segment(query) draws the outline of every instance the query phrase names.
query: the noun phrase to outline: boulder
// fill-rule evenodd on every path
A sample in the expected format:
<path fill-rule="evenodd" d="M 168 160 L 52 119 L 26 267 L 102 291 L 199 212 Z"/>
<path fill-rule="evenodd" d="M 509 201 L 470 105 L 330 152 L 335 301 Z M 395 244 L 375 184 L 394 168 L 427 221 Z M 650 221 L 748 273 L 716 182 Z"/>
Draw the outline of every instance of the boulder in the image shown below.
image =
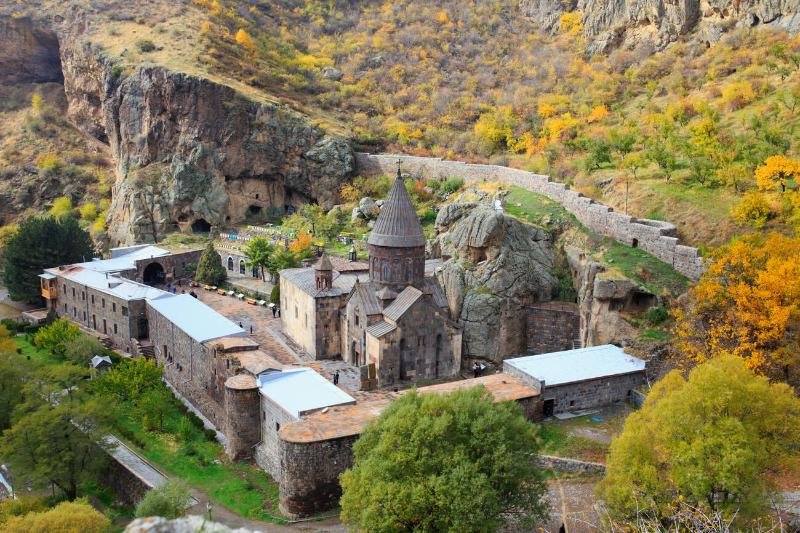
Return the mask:
<path fill-rule="evenodd" d="M 209 521 L 203 517 L 195 515 L 188 516 L 174 519 L 169 519 L 161 517 L 154 517 L 138 518 L 129 523 L 123 533 L 235 533 L 254 533 L 254 530 L 243 528 L 232 529 L 225 525 Z"/>
<path fill-rule="evenodd" d="M 321 70 L 321 74 L 323 78 L 334 81 L 340 81 L 344 75 L 340 69 L 333 67 L 325 67 Z"/>
<path fill-rule="evenodd" d="M 380 212 L 380 209 L 376 202 L 370 197 L 363 197 L 359 202 L 359 209 L 366 219 L 373 219 L 377 217 Z"/>
<path fill-rule="evenodd" d="M 526 346 L 526 331 L 524 305 L 534 302 L 550 300 L 559 283 L 552 273 L 554 258 L 550 235 L 540 228 L 526 224 L 495 210 L 486 204 L 458 203 L 442 207 L 437 215 L 436 228 L 438 234 L 428 245 L 432 256 L 448 257 L 436 274 L 444 290 L 451 314 L 463 327 L 463 359 L 481 358 L 494 365 L 500 365 L 504 357 L 523 353 Z"/>

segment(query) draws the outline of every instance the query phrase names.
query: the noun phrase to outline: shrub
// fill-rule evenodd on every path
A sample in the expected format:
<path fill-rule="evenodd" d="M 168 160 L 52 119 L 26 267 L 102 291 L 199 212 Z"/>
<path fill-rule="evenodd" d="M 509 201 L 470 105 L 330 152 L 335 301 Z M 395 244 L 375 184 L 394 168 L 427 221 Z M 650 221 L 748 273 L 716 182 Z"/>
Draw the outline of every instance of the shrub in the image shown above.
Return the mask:
<path fill-rule="evenodd" d="M 657 306 L 649 309 L 646 314 L 645 318 L 650 325 L 658 325 L 663 323 L 669 317 L 669 313 L 667 309 L 663 306 Z"/>
<path fill-rule="evenodd" d="M 175 481 L 171 481 L 166 484 L 148 491 L 136 507 L 135 512 L 135 516 L 140 518 L 143 517 L 158 516 L 173 519 L 183 516 L 190 499 L 190 495 L 186 486 Z"/>
<path fill-rule="evenodd" d="M 96 510 L 84 499 L 72 502 L 62 502 L 52 509 L 41 512 L 30 512 L 22 516 L 15 516 L 6 521 L 2 528 L 5 533 L 23 533 L 53 531 L 76 533 L 105 533 L 111 525 L 110 520 Z"/>
<path fill-rule="evenodd" d="M 37 156 L 35 163 L 38 169 L 42 171 L 46 174 L 54 173 L 61 169 L 62 163 L 56 154 L 52 153 L 44 153 Z"/>
<path fill-rule="evenodd" d="M 450 178 L 441 184 L 441 191 L 444 193 L 454 193 L 461 189 L 464 185 L 464 180 L 460 178 Z"/>
<path fill-rule="evenodd" d="M 102 355 L 105 351 L 104 347 L 97 338 L 85 334 L 81 334 L 75 338 L 64 342 L 64 356 L 70 361 L 80 366 L 87 366 L 94 355 Z"/>
<path fill-rule="evenodd" d="M 750 191 L 745 193 L 739 202 L 731 208 L 730 214 L 733 220 L 740 226 L 750 226 L 756 228 L 763 227 L 766 222 L 774 216 L 775 212 L 773 206 L 765 194 L 755 191 Z"/>
<path fill-rule="evenodd" d="M 151 41 L 146 39 L 137 40 L 135 44 L 138 50 L 143 53 L 148 53 L 154 51 L 156 48 L 155 44 Z"/>
<path fill-rule="evenodd" d="M 279 305 L 280 301 L 280 289 L 279 284 L 275 284 L 272 289 L 271 291 L 270 298 L 270 303 L 272 303 L 276 305 Z"/>
<path fill-rule="evenodd" d="M 80 328 L 65 318 L 61 318 L 51 324 L 40 329 L 36 334 L 34 338 L 34 344 L 51 352 L 57 356 L 64 357 L 66 352 L 67 345 L 81 335 Z"/>

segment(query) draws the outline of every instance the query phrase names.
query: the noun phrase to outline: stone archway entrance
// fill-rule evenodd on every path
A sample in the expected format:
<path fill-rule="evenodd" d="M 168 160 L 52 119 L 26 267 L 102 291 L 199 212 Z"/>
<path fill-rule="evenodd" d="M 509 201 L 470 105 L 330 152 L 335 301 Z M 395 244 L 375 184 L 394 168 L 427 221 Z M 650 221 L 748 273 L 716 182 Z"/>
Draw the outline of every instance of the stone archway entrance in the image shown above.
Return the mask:
<path fill-rule="evenodd" d="M 201 218 L 196 220 L 192 223 L 191 228 L 193 233 L 209 233 L 211 230 L 211 224 L 204 219 Z"/>
<path fill-rule="evenodd" d="M 143 283 L 150 285 L 162 284 L 165 280 L 165 272 L 161 264 L 157 262 L 153 262 L 148 265 L 144 270 L 143 275 Z"/>

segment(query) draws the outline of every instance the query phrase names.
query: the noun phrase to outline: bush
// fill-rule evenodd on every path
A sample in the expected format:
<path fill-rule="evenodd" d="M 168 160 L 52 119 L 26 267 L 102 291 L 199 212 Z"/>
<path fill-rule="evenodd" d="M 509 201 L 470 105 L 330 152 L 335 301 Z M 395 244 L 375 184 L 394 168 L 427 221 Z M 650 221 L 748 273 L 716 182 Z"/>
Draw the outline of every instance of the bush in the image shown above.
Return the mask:
<path fill-rule="evenodd" d="M 96 510 L 85 500 L 78 500 L 73 502 L 62 502 L 52 509 L 41 512 L 30 512 L 22 516 L 15 516 L 6 521 L 2 528 L 5 533 L 23 533 L 52 531 L 90 533 L 105 533 L 111 525 L 110 520 Z"/>
<path fill-rule="evenodd" d="M 67 345 L 81 335 L 80 328 L 65 318 L 61 318 L 53 323 L 40 329 L 34 337 L 33 341 L 36 346 L 43 348 L 51 352 L 56 356 L 63 357 L 66 355 L 66 351 Z"/>
<path fill-rule="evenodd" d="M 166 484 L 148 491 L 136 507 L 135 512 L 135 516 L 140 518 L 144 517 L 157 516 L 173 519 L 183 516 L 190 499 L 190 495 L 186 486 L 175 481 L 171 481 Z"/>
<path fill-rule="evenodd" d="M 84 334 L 79 335 L 79 336 L 64 343 L 64 356 L 73 363 L 84 367 L 88 365 L 92 357 L 96 355 L 103 355 L 106 350 L 99 340 L 94 337 Z"/>
<path fill-rule="evenodd" d="M 669 317 L 669 313 L 667 309 L 663 306 L 656 306 L 658 307 L 653 307 L 648 310 L 645 317 L 647 321 L 650 325 L 658 325 L 663 323 Z"/>
<path fill-rule="evenodd" d="M 16 499 L 8 499 L 0 502 L 0 524 L 2 524 L 12 517 L 25 515 L 32 512 L 38 512 L 45 511 L 47 507 L 43 500 L 37 497 L 24 495 Z"/>
<path fill-rule="evenodd" d="M 739 226 L 750 226 L 756 228 L 763 227 L 769 219 L 773 217 L 775 213 L 774 208 L 767 196 L 762 193 L 755 191 L 750 191 L 745 193 L 739 202 L 731 208 L 731 217 Z"/>
<path fill-rule="evenodd" d="M 145 39 L 137 40 L 135 44 L 138 50 L 143 53 L 148 53 L 153 51 L 156 49 L 155 45 L 152 41 Z"/>
<path fill-rule="evenodd" d="M 464 180 L 460 178 L 450 178 L 441 184 L 441 188 L 440 188 L 443 193 L 454 193 L 461 189 L 464 185 Z"/>

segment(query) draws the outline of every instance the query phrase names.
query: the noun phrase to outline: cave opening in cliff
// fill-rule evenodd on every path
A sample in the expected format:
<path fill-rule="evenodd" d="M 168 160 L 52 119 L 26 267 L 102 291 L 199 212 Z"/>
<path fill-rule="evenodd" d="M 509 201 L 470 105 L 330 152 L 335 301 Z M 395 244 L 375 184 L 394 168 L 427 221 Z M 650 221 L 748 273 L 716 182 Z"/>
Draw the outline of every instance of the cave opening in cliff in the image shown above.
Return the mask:
<path fill-rule="evenodd" d="M 27 18 L 11 18 L 0 21 L 0 41 L 6 40 L 15 44 L 3 48 L 3 57 L 0 61 L 0 83 L 11 85 L 25 83 L 44 83 L 53 82 L 64 85 L 64 76 L 61 62 L 60 45 L 57 35 L 49 29 L 41 26 Z"/>
<path fill-rule="evenodd" d="M 196 234 L 210 233 L 211 229 L 211 225 L 205 219 L 201 218 L 194 221 L 191 226 L 192 232 Z"/>

